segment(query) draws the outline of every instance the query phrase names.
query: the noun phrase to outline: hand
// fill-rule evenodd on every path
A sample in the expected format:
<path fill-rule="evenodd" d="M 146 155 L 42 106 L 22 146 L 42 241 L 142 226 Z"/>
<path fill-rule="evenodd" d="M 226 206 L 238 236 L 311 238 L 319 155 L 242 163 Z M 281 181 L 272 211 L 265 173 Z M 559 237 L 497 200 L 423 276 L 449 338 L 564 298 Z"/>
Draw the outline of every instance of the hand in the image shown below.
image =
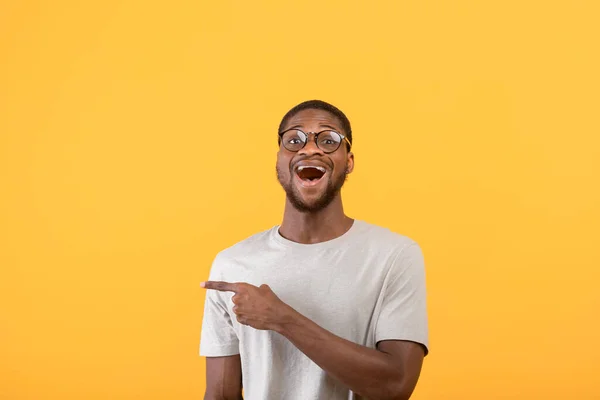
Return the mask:
<path fill-rule="evenodd" d="M 264 284 L 259 287 L 245 283 L 233 283 L 217 281 L 209 281 L 199 284 L 203 288 L 225 292 L 232 292 L 236 294 L 231 299 L 234 304 L 233 310 L 239 323 L 261 330 L 269 330 L 280 331 L 286 317 L 290 314 L 291 308 L 285 303 L 278 298 L 268 285 Z"/>

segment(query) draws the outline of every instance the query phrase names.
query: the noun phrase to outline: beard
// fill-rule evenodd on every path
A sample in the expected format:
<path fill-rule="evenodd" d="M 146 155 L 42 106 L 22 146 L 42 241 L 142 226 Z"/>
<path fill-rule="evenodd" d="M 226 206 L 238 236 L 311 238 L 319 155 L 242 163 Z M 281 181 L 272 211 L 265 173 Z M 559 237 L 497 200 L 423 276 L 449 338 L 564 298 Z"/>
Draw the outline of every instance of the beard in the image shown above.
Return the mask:
<path fill-rule="evenodd" d="M 325 189 L 317 199 L 307 202 L 302 199 L 302 196 L 297 187 L 293 182 L 294 176 L 294 172 L 290 170 L 290 180 L 284 181 L 282 177 L 283 175 L 278 167 L 276 167 L 277 178 L 285 192 L 290 204 L 297 210 L 304 213 L 312 213 L 320 211 L 326 208 L 339 194 L 349 174 L 345 173 L 336 176 L 330 175 Z"/>

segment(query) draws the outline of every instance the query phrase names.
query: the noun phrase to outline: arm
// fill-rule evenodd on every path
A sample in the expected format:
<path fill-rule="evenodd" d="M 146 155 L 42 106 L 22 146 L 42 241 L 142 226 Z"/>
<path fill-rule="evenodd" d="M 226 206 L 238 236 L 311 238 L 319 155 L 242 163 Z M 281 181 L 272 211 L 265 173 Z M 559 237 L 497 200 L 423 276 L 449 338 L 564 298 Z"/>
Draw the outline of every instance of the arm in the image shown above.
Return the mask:
<path fill-rule="evenodd" d="M 214 357 L 206 357 L 206 379 L 207 385 L 204 400 L 242 400 L 242 376 L 240 355 L 232 355 L 234 356 Z"/>
<path fill-rule="evenodd" d="M 415 387 L 420 374 L 424 356 L 424 351 L 420 344 L 408 341 L 388 340 L 379 342 L 376 349 L 365 347 L 339 337 L 319 326 L 309 319 L 290 309 L 284 318 L 284 322 L 274 329 L 289 340 L 301 351 L 332 376 L 344 384 L 356 393 L 373 400 L 380 399 L 409 399 Z"/>
<path fill-rule="evenodd" d="M 255 286 L 245 283 L 234 283 L 211 281 L 201 283 L 201 287 L 215 291 L 236 293 L 231 298 L 235 317 L 239 323 L 261 330 L 272 330 L 282 335 L 330 375 L 358 394 L 373 400 L 404 400 L 409 399 L 416 385 L 427 349 L 427 325 L 424 265 L 422 252 L 415 242 L 397 252 L 385 280 L 382 292 L 381 310 L 378 316 L 374 334 L 377 345 L 375 349 L 349 341 L 332 333 L 298 312 L 278 298 L 268 285 Z"/>
<path fill-rule="evenodd" d="M 268 285 L 255 286 L 245 283 L 234 283 L 210 281 L 200 284 L 204 288 L 236 293 L 232 298 L 237 321 L 259 330 L 272 330 L 281 334 L 289 340 L 301 351 L 332 376 L 357 393 L 372 400 L 401 400 L 408 399 L 414 389 L 419 376 L 425 352 L 419 344 L 407 341 L 389 340 L 379 342 L 377 350 L 351 342 L 333 334 L 299 313 L 278 298 Z"/>
<path fill-rule="evenodd" d="M 211 291 L 206 293 L 202 326 L 200 348 L 200 355 L 206 357 L 206 388 L 204 400 L 242 400 L 242 370 L 238 338 L 228 313 L 226 301 L 221 293 L 215 291 Z M 218 268 L 213 268 L 212 273 L 218 272 Z M 212 267 L 219 267 L 214 263 Z"/>

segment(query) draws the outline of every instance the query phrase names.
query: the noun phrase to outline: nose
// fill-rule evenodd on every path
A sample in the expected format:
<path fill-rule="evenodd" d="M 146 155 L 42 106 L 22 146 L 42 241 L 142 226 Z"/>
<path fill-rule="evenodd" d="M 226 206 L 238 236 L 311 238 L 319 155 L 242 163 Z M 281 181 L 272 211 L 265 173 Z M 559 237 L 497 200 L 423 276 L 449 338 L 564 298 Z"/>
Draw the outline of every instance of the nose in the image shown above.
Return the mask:
<path fill-rule="evenodd" d="M 315 135 L 313 133 L 309 133 L 307 138 L 307 142 L 303 148 L 298 151 L 298 154 L 301 155 L 310 156 L 315 154 L 324 155 L 323 151 L 317 146 L 316 141 Z"/>

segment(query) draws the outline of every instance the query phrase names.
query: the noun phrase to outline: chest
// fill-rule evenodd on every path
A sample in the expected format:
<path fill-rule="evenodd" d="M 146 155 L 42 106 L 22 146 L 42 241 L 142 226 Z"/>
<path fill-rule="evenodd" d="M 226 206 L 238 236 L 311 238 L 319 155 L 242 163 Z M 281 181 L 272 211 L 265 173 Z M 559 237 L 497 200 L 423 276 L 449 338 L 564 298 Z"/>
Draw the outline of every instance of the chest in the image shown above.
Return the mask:
<path fill-rule="evenodd" d="M 309 255 L 301 255 L 285 253 L 263 254 L 259 257 L 250 256 L 235 261 L 237 265 L 230 269 L 232 275 L 227 279 L 250 283 L 257 286 L 267 283 L 279 298 L 294 309 L 326 329 L 345 338 L 355 340 L 366 332 L 381 294 L 385 276 L 389 268 L 388 259 L 380 254 L 373 254 L 357 249 L 343 251 L 330 250 Z"/>

